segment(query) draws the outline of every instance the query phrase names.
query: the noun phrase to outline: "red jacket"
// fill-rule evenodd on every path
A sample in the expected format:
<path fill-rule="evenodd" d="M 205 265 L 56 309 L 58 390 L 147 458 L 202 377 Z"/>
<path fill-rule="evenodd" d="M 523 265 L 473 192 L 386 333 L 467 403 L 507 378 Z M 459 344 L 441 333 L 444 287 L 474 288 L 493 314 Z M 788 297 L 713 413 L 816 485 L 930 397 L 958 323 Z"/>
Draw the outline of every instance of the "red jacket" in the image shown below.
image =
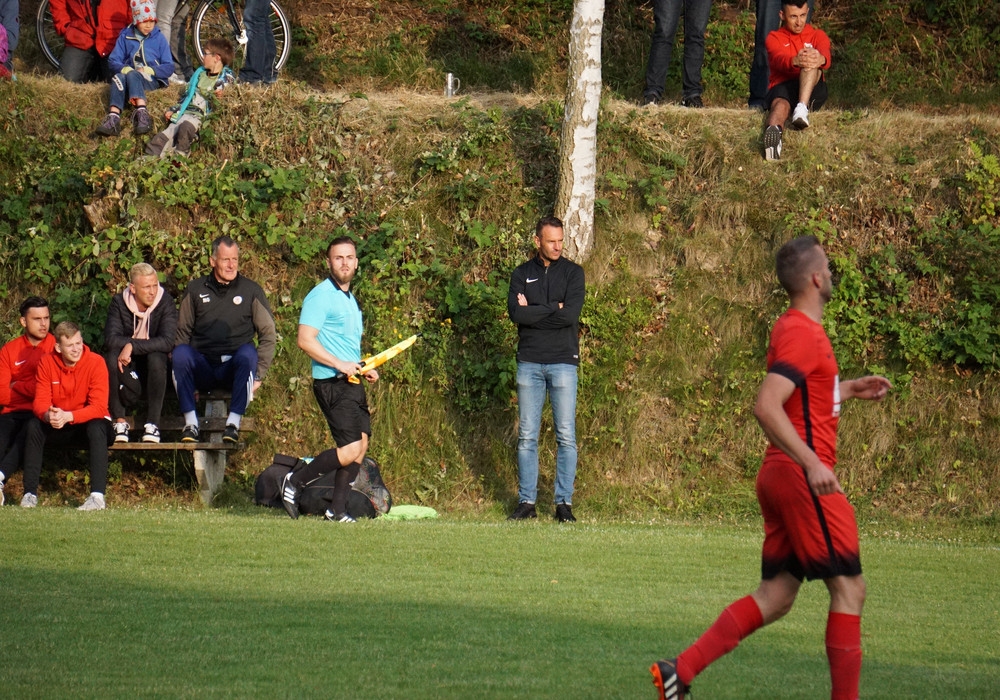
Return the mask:
<path fill-rule="evenodd" d="M 821 69 L 826 70 L 831 66 L 831 47 L 829 38 L 823 31 L 807 24 L 800 34 L 794 34 L 783 26 L 769 34 L 766 40 L 766 44 L 770 73 L 768 89 L 789 80 L 797 80 L 801 69 L 793 65 L 792 61 L 808 42 L 827 59 Z"/>
<path fill-rule="evenodd" d="M 132 18 L 128 0 L 100 0 L 95 6 L 88 0 L 50 0 L 50 7 L 55 28 L 58 34 L 64 37 L 66 45 L 86 51 L 95 48 L 99 55 L 106 58 L 111 52 L 121 31 L 132 23 Z"/>
<path fill-rule="evenodd" d="M 5 344 L 0 351 L 0 404 L 3 408 L 2 413 L 32 410 L 36 384 L 36 369 L 42 357 L 52 352 L 56 340 L 51 333 L 36 346 L 32 345 L 27 336 L 23 334 Z"/>
<path fill-rule="evenodd" d="M 97 418 L 110 418 L 108 409 L 109 377 L 105 359 L 84 345 L 83 354 L 78 362 L 70 368 L 65 365 L 60 354 L 54 351 L 41 359 L 38 366 L 33 411 L 43 421 L 46 413 L 53 406 L 73 413 L 73 424 L 78 425 Z"/>

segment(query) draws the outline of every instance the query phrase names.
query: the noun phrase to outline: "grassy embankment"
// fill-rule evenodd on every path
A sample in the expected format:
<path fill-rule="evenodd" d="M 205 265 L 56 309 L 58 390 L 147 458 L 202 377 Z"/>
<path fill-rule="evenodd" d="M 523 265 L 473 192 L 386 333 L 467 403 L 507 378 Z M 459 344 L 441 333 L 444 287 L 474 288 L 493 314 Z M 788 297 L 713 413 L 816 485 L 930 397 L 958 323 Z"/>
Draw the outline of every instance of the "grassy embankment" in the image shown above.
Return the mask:
<path fill-rule="evenodd" d="M 433 42 L 404 43 L 406 50 L 424 51 L 420 80 L 386 69 L 344 74 L 350 92 L 325 92 L 291 81 L 265 93 L 239 88 L 228 95 L 190 162 L 175 164 L 137 161 L 141 148 L 129 137 L 101 143 L 90 135 L 103 110 L 104 90 L 23 74 L 18 85 L 1 87 L 4 103 L 3 314 L 5 337 L 18 331 L 12 310 L 29 290 L 52 296 L 57 316 L 84 320 L 91 342 L 99 333 L 108 294 L 122 284 L 122 271 L 141 256 L 155 263 L 174 289 L 206 268 L 206 242 L 224 230 L 244 240 L 244 271 L 266 286 L 283 336 L 273 371 L 252 410 L 262 428 L 247 451 L 233 459 L 223 504 L 244 504 L 253 476 L 276 450 L 308 455 L 325 446 L 328 438 L 309 391 L 307 363 L 294 345 L 298 305 L 320 274 L 317 251 L 340 226 L 366 240 L 359 294 L 365 304 L 371 350 L 419 329 L 425 341 L 390 366 L 372 394 L 376 438 L 372 447 L 399 499 L 466 511 L 501 513 L 514 496 L 514 406 L 511 394 L 513 332 L 503 313 L 506 276 L 528 252 L 530 223 L 551 206 L 559 119 L 558 78 L 528 93 L 488 92 L 473 78 L 468 100 L 448 102 L 438 97 Z M 996 429 L 1000 404 L 992 374 L 971 362 L 942 361 L 908 339 L 917 332 L 932 333 L 934 313 L 953 295 L 946 278 L 926 271 L 924 234 L 938 229 L 944 212 L 966 212 L 970 194 L 959 186 L 974 163 L 969 141 L 996 153 L 1000 123 L 995 113 L 917 114 L 917 110 L 835 109 L 815 114 L 811 130 L 788 136 L 784 161 L 765 165 L 758 156 L 759 116 L 737 109 L 738 89 L 714 99 L 735 108 L 687 112 L 669 106 L 646 111 L 609 97 L 602 116 L 598 247 L 586 265 L 590 289 L 583 320 L 584 363 L 578 428 L 581 456 L 577 503 L 582 514 L 647 519 L 661 514 L 738 516 L 754 512 L 752 482 L 764 443 L 749 411 L 761 373 L 767 329 L 784 304 L 770 271 L 773 251 L 782 240 L 805 231 L 824 235 L 849 285 L 830 316 L 845 377 L 873 368 L 890 374 L 899 388 L 883 406 L 847 405 L 842 426 L 842 481 L 863 512 L 993 519 L 999 487 Z M 111 502 L 189 497 L 190 466 L 182 462 L 152 468 L 128 463 L 111 488 Z M 42 487 L 72 496 L 84 488 L 62 471 Z M 301 56 L 287 76 L 316 83 L 318 72 Z M 615 59 L 609 57 L 610 95 L 634 92 L 614 85 Z M 153 98 L 154 113 L 174 99 L 164 91 Z M 888 289 L 886 271 L 895 262 L 900 277 Z M 554 445 L 548 441 L 542 458 L 550 465 Z M 389 84 L 408 88 L 358 93 Z M 913 329 L 903 321 L 930 318 Z"/>

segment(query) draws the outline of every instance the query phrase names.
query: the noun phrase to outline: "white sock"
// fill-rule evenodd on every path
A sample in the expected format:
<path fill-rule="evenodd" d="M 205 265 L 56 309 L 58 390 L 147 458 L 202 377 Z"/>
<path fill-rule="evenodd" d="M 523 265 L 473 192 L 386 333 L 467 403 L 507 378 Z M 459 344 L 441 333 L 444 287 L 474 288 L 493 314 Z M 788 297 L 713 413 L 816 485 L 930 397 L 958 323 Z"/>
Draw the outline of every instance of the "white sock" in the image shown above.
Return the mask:
<path fill-rule="evenodd" d="M 198 417 L 195 411 L 184 412 L 183 417 L 186 425 L 190 425 L 198 427 Z"/>
<path fill-rule="evenodd" d="M 242 415 L 231 412 L 227 420 L 227 425 L 234 425 L 238 429 L 241 423 Z"/>

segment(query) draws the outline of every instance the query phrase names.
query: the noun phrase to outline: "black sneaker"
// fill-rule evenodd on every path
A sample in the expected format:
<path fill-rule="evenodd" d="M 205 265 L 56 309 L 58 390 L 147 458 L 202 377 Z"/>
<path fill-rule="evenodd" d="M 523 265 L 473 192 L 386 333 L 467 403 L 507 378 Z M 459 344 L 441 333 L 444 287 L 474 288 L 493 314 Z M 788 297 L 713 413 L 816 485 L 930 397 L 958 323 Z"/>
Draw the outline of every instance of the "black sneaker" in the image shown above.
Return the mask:
<path fill-rule="evenodd" d="M 291 481 L 291 471 L 285 477 L 282 484 L 282 503 L 289 516 L 293 519 L 299 518 L 299 510 L 298 503 L 300 491 Z"/>
<path fill-rule="evenodd" d="M 680 103 L 682 107 L 691 108 L 703 108 L 704 106 L 702 99 L 699 95 L 683 98 Z"/>
<path fill-rule="evenodd" d="M 653 676 L 653 681 L 658 691 L 658 700 L 683 700 L 690 691 L 690 687 L 681 682 L 676 672 L 676 659 L 669 659 L 656 662 L 649 668 Z"/>
<path fill-rule="evenodd" d="M 199 442 L 199 430 L 197 426 L 193 425 L 186 425 L 183 429 L 181 435 L 181 442 Z"/>
<path fill-rule="evenodd" d="M 763 138 L 763 148 L 765 160 L 771 161 L 775 161 L 780 159 L 782 143 L 782 133 L 780 127 L 772 125 L 765 130 Z"/>
<path fill-rule="evenodd" d="M 234 444 L 239 441 L 239 430 L 234 424 L 227 424 L 222 437 L 223 442 Z"/>
<path fill-rule="evenodd" d="M 572 512 L 571 504 L 561 503 L 556 506 L 555 517 L 560 523 L 576 522 L 576 519 Z"/>
<path fill-rule="evenodd" d="M 645 94 L 642 99 L 641 106 L 655 106 L 659 101 L 659 97 L 654 94 Z"/>
<path fill-rule="evenodd" d="M 133 114 L 133 133 L 136 135 L 144 135 L 151 132 L 153 124 L 152 119 L 148 111 L 145 107 L 138 107 Z"/>
<path fill-rule="evenodd" d="M 509 515 L 508 520 L 515 521 L 520 520 L 533 519 L 537 517 L 535 506 L 533 503 L 524 502 L 520 502 L 517 508 Z"/>

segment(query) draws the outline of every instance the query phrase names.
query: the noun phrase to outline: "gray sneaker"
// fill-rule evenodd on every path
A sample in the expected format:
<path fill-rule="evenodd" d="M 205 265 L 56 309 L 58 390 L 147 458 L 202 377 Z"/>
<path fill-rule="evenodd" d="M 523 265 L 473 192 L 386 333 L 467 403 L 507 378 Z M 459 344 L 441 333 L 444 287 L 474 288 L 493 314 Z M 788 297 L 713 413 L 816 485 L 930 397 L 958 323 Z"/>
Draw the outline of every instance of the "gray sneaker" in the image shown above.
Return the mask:
<path fill-rule="evenodd" d="M 136 135 L 144 135 L 152 131 L 153 124 L 152 119 L 148 111 L 144 106 L 136 109 L 133 115 L 133 133 Z"/>
<path fill-rule="evenodd" d="M 111 112 L 107 114 L 96 130 L 96 133 L 103 136 L 115 136 L 119 134 L 121 129 L 120 118 L 119 114 Z"/>
<path fill-rule="evenodd" d="M 87 511 L 104 510 L 106 507 L 104 496 L 98 493 L 92 493 L 81 506 L 76 509 L 82 511 Z"/>
<path fill-rule="evenodd" d="M 25 508 L 35 508 L 38 502 L 37 495 L 32 493 L 25 493 L 22 497 L 20 503 L 20 507 Z"/>

